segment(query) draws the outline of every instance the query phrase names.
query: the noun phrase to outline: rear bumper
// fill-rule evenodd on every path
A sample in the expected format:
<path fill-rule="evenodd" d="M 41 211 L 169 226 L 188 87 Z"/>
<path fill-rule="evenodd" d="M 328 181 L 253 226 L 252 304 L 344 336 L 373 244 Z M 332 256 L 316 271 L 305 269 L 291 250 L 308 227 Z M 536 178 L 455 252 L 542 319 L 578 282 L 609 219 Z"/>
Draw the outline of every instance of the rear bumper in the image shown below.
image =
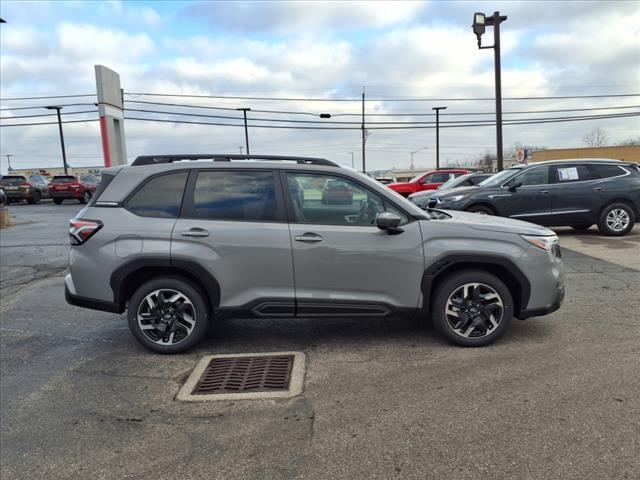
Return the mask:
<path fill-rule="evenodd" d="M 95 310 L 104 311 L 112 313 L 123 313 L 124 309 L 122 306 L 117 303 L 94 299 L 80 296 L 75 293 L 75 289 L 70 273 L 65 278 L 65 298 L 68 304 L 84 308 Z"/>
<path fill-rule="evenodd" d="M 80 198 L 81 196 L 80 192 L 62 191 L 50 191 L 50 196 L 55 199 L 56 198 L 64 199 L 75 198 Z"/>
<path fill-rule="evenodd" d="M 29 192 L 17 191 L 6 191 L 5 189 L 5 195 L 7 199 L 26 199 L 31 198 L 31 193 Z"/>

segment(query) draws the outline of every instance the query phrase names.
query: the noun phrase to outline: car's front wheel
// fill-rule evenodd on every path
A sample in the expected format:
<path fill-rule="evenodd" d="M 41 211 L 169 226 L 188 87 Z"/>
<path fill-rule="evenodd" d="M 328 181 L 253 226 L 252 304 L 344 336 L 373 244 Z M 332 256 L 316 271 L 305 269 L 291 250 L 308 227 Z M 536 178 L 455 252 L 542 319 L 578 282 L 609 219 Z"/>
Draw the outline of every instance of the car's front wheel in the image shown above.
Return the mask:
<path fill-rule="evenodd" d="M 489 207 L 482 205 L 475 205 L 468 208 L 467 211 L 472 213 L 476 213 L 484 215 L 495 215 L 495 212 Z"/>
<path fill-rule="evenodd" d="M 168 354 L 180 353 L 188 350 L 197 344 L 204 336 L 207 330 L 208 312 L 203 293 L 194 285 L 185 279 L 178 277 L 162 277 L 144 283 L 131 297 L 128 308 L 128 319 L 129 327 L 133 335 L 143 346 L 157 353 Z"/>
<path fill-rule="evenodd" d="M 485 346 L 497 340 L 507 331 L 512 321 L 514 312 L 512 295 L 504 283 L 496 276 L 487 272 L 475 270 L 457 272 L 445 278 L 441 285 L 436 289 L 432 304 L 432 319 L 435 329 L 448 340 L 456 345 L 468 347 Z"/>
<path fill-rule="evenodd" d="M 628 205 L 624 203 L 614 203 L 604 208 L 600 214 L 598 220 L 598 228 L 601 233 L 612 236 L 622 236 L 627 234 L 633 227 L 635 223 L 635 214 L 632 208 Z"/>
<path fill-rule="evenodd" d="M 39 191 L 35 191 L 29 199 L 28 197 L 28 203 L 31 204 L 36 204 L 40 203 L 41 199 L 41 195 Z"/>
<path fill-rule="evenodd" d="M 92 195 L 90 191 L 89 190 L 85 190 L 82 194 L 80 201 L 83 204 L 88 204 L 91 199 Z"/>
<path fill-rule="evenodd" d="M 54 204 L 58 205 L 62 204 L 63 200 L 62 198 L 53 198 L 53 200 Z"/>

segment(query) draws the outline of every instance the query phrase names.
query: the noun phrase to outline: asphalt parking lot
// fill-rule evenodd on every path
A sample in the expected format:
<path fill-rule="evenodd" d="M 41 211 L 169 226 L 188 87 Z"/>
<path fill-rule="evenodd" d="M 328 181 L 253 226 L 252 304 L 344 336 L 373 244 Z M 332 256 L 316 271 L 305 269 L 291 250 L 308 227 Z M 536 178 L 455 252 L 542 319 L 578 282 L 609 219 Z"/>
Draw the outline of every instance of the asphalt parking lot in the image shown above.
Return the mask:
<path fill-rule="evenodd" d="M 0 397 L 0 476 L 4 479 L 60 478 L 307 479 L 433 478 L 442 479 L 637 479 L 640 471 L 640 226 L 625 238 L 603 238 L 594 231 L 579 234 L 567 229 L 559 229 L 567 272 L 567 298 L 558 313 L 515 323 L 505 338 L 490 347 L 463 350 L 444 343 L 432 329 L 407 320 L 379 319 L 239 320 L 221 322 L 194 352 L 172 357 L 154 355 L 142 349 L 129 334 L 124 317 L 67 306 L 62 290 L 67 250 L 67 222 L 82 206 L 72 203 L 57 206 L 47 203 L 39 205 L 11 205 L 13 227 L 0 231 L 1 276 Z M 241 353 L 291 350 L 306 353 L 307 369 L 303 394 L 289 400 L 250 400 L 197 404 L 176 402 L 176 393 L 200 357 L 213 353 Z"/>

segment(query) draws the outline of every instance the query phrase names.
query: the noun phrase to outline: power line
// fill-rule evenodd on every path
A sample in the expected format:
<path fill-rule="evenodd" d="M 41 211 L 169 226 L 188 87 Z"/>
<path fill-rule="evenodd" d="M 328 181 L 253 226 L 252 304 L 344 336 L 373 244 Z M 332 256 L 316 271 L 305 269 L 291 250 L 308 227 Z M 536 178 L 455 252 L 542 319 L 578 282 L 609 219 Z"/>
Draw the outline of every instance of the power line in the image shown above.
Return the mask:
<path fill-rule="evenodd" d="M 125 95 L 138 97 L 143 96 L 168 97 L 189 98 L 205 98 L 266 101 L 297 101 L 320 102 L 361 102 L 361 98 L 316 98 L 282 97 L 265 97 L 221 95 L 170 94 L 162 93 L 125 92 Z M 466 98 L 462 97 L 440 98 L 408 98 L 367 98 L 368 101 L 393 102 L 421 102 L 425 101 L 432 102 L 477 101 L 495 101 L 495 98 L 491 97 Z M 613 98 L 636 97 L 640 96 L 640 93 L 622 94 L 586 95 L 560 96 L 518 97 L 503 97 L 502 100 L 547 100 L 570 99 L 599 98 Z"/>
<path fill-rule="evenodd" d="M 49 105 L 38 105 L 36 106 L 14 107 L 0 108 L 0 111 L 6 111 L 23 110 L 42 109 L 47 107 Z M 56 106 L 65 107 L 80 106 L 84 106 L 95 105 L 95 103 L 73 103 L 69 104 L 59 104 Z"/>
<path fill-rule="evenodd" d="M 52 99 L 65 98 L 69 98 L 92 97 L 96 97 L 96 94 L 79 94 L 77 95 L 67 95 L 45 96 L 21 97 L 4 98 L 0 98 L 0 101 L 7 101 L 28 100 Z"/>
<path fill-rule="evenodd" d="M 57 125 L 59 122 L 35 122 L 33 123 L 7 124 L 0 124 L 0 128 L 11 127 L 31 126 L 48 125 Z M 62 121 L 61 123 L 65 124 L 74 123 L 81 123 L 96 122 L 100 119 L 86 119 L 84 120 L 72 120 Z"/>
<path fill-rule="evenodd" d="M 51 113 L 53 114 L 46 113 L 41 114 L 29 115 L 24 115 L 9 117 L 0 117 L 0 120 L 10 120 L 24 118 L 49 117 L 47 116 L 57 116 L 57 113 Z M 84 110 L 86 111 L 64 112 L 60 114 L 65 115 L 72 115 L 90 113 L 97 113 L 99 110 Z"/>

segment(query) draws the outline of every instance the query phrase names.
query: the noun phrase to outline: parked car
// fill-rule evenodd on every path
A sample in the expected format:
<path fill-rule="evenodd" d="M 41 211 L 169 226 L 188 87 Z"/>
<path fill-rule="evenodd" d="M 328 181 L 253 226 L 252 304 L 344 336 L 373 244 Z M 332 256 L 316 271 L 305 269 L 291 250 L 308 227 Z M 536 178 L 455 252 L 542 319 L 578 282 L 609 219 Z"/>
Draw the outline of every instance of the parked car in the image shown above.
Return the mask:
<path fill-rule="evenodd" d="M 51 179 L 49 190 L 55 204 L 60 205 L 66 199 L 75 199 L 84 204 L 88 203 L 96 190 L 97 186 L 95 178 L 91 176 L 63 175 L 56 175 Z"/>
<path fill-rule="evenodd" d="M 435 192 L 430 197 L 426 207 L 450 210 L 461 210 L 489 215 L 497 215 L 527 220 L 544 226 L 570 226 L 579 230 L 589 229 L 594 223 L 604 235 L 625 235 L 631 230 L 640 214 L 640 170 L 636 164 L 616 160 L 582 159 L 544 162 L 523 166 L 516 166 L 499 173 L 481 183 L 479 187 Z"/>
<path fill-rule="evenodd" d="M 323 204 L 338 203 L 344 203 L 351 204 L 353 201 L 353 192 L 350 185 L 340 180 L 328 179 L 325 183 L 322 193 L 321 201 Z"/>
<path fill-rule="evenodd" d="M 30 204 L 37 204 L 44 198 L 49 197 L 49 192 L 47 180 L 43 177 L 39 175 L 17 175 L 11 174 L 2 176 L 0 180 L 0 185 L 3 189 L 9 203 L 25 200 Z"/>
<path fill-rule="evenodd" d="M 411 194 L 421 191 L 428 190 L 434 190 L 450 179 L 454 178 L 471 172 L 467 169 L 440 169 L 429 171 L 416 176 L 408 182 L 399 182 L 390 184 L 387 186 L 403 196 L 407 197 Z"/>
<path fill-rule="evenodd" d="M 372 179 L 323 159 L 289 157 L 232 155 L 172 156 L 138 157 L 132 165 L 107 168 L 93 199 L 70 223 L 69 275 L 64 279 L 67 302 L 83 307 L 119 313 L 127 310 L 128 323 L 134 337 L 148 349 L 164 354 L 186 351 L 202 339 L 210 323 L 227 317 L 255 318 L 360 316 L 367 317 L 414 316 L 431 318 L 437 330 L 451 342 L 463 346 L 485 346 L 505 334 L 515 316 L 520 319 L 547 314 L 559 308 L 564 296 L 564 273 L 557 236 L 548 229 L 522 221 L 457 212 L 426 212 Z M 315 192 L 329 180 L 345 183 L 362 200 L 342 205 L 323 205 Z M 309 196 L 296 193 L 299 188 L 308 189 Z M 179 161 L 184 158 L 214 161 Z"/>
<path fill-rule="evenodd" d="M 446 190 L 452 190 L 458 188 L 465 188 L 471 186 L 476 186 L 481 182 L 493 175 L 492 173 L 472 173 L 452 178 L 440 186 L 437 190 L 439 192 Z M 433 195 L 433 190 L 427 190 L 409 195 L 408 200 L 422 208 L 426 207 L 429 200 Z"/>
<path fill-rule="evenodd" d="M 5 194 L 3 190 L 1 188 L 0 191 L 0 207 L 2 207 L 6 206 L 7 202 L 7 199 Z"/>

